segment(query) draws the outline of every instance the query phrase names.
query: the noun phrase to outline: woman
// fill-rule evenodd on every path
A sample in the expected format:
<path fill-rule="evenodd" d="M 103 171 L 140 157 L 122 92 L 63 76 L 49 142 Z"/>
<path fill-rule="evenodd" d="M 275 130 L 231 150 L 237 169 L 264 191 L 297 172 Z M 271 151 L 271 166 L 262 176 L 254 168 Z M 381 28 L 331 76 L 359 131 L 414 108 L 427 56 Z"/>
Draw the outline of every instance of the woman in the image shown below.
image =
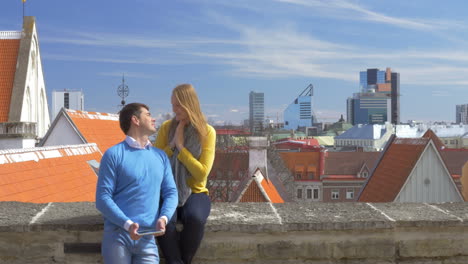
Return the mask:
<path fill-rule="evenodd" d="M 193 86 L 189 84 L 182 84 L 173 89 L 171 100 L 171 104 L 176 117 L 163 123 L 158 133 L 155 146 L 165 151 L 170 160 L 179 195 L 179 203 L 176 212 L 167 225 L 165 235 L 158 238 L 158 243 L 166 260 L 166 264 L 190 264 L 203 238 L 205 224 L 211 210 L 211 203 L 206 186 L 208 175 L 214 162 L 216 133 L 213 127 L 207 124 L 206 120 L 201 110 L 197 94 Z M 183 224 L 183 230 L 179 233 L 176 228 L 177 219 Z"/>

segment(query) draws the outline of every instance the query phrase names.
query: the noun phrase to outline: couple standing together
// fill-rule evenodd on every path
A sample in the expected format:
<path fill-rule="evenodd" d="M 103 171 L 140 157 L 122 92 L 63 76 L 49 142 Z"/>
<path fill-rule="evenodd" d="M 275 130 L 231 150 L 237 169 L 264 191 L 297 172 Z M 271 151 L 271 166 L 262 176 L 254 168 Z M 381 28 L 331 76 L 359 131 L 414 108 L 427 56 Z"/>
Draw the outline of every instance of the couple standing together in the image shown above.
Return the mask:
<path fill-rule="evenodd" d="M 106 264 L 133 263 L 159 263 L 158 249 L 153 235 L 139 235 L 138 230 L 155 229 L 165 231 L 156 238 L 167 264 L 187 264 L 191 262 L 203 238 L 205 224 L 210 212 L 211 204 L 206 186 L 208 175 L 214 162 L 216 134 L 214 128 L 208 125 L 200 108 L 200 104 L 194 87 L 189 84 L 182 84 L 173 89 L 171 103 L 175 117 L 163 123 L 159 131 L 154 147 L 150 143 L 148 137 L 156 132 L 155 123 L 146 105 L 137 103 L 127 104 L 119 113 L 120 126 L 126 136 L 124 141 L 108 149 L 103 156 L 100 166 L 96 194 L 96 207 L 104 215 L 104 231 L 102 243 L 102 255 Z M 178 220 L 183 224 L 183 230 L 179 232 L 175 227 Z"/>

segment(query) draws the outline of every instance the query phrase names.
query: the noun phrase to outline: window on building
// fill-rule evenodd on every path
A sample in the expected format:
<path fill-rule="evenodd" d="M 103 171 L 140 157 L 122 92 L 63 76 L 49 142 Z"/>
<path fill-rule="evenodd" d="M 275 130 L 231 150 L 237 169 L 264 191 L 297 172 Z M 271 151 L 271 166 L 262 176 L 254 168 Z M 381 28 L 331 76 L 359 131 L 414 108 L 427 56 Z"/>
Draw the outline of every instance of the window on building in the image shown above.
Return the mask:
<path fill-rule="evenodd" d="M 307 199 L 312 199 L 312 189 L 307 189 Z"/>
<path fill-rule="evenodd" d="M 302 174 L 300 172 L 296 172 L 295 176 L 296 180 L 300 180 L 302 178 Z"/>
<path fill-rule="evenodd" d="M 354 190 L 352 189 L 347 189 L 346 194 L 346 199 L 354 199 Z"/>
<path fill-rule="evenodd" d="M 313 189 L 313 198 L 314 200 L 318 200 L 319 198 L 319 189 Z"/>
<path fill-rule="evenodd" d="M 69 93 L 64 93 L 64 108 L 69 109 Z"/>
<path fill-rule="evenodd" d="M 298 199 L 302 199 L 302 189 L 297 189 L 297 197 Z"/>
<path fill-rule="evenodd" d="M 455 140 L 450 140 L 450 144 L 455 144 Z"/>
<path fill-rule="evenodd" d="M 363 179 L 364 178 L 367 178 L 368 176 L 368 172 L 366 171 L 365 170 L 362 174 Z"/>
<path fill-rule="evenodd" d="M 308 179 L 314 179 L 315 175 L 315 172 L 308 172 Z"/>
<path fill-rule="evenodd" d="M 339 190 L 332 190 L 331 195 L 331 199 L 334 200 L 339 199 Z"/>

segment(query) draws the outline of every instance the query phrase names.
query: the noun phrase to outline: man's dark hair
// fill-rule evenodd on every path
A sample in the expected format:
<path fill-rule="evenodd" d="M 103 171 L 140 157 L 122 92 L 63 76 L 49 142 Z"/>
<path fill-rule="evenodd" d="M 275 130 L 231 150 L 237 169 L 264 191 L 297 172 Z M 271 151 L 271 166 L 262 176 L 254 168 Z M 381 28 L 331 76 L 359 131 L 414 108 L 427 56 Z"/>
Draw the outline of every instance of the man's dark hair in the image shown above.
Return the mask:
<path fill-rule="evenodd" d="M 149 108 L 147 105 L 140 103 L 131 103 L 124 106 L 119 113 L 119 117 L 120 127 L 126 136 L 130 128 L 132 116 L 135 116 L 139 118 L 140 115 L 142 111 L 140 110 L 143 108 L 149 110 Z"/>

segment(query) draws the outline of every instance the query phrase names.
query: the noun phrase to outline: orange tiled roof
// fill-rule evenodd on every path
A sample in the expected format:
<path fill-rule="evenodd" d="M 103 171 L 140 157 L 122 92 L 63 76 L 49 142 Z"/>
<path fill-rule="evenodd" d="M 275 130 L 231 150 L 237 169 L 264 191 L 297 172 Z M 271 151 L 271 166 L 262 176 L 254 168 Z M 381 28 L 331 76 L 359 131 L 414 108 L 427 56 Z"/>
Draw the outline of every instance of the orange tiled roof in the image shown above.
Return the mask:
<path fill-rule="evenodd" d="M 124 140 L 125 136 L 120 127 L 119 122 L 118 115 L 114 114 L 80 111 L 67 109 L 66 112 L 88 143 L 96 143 L 101 151 L 103 153 L 112 146 Z"/>
<path fill-rule="evenodd" d="M 423 151 L 431 139 L 427 138 L 397 138 L 388 144 L 390 144 L 376 168 L 363 189 L 359 199 L 360 202 L 392 202 L 396 197 L 403 186 Z"/>
<path fill-rule="evenodd" d="M 284 203 L 284 201 L 279 194 L 276 188 L 272 183 L 272 182 L 264 178 L 261 182 L 261 185 L 267 194 L 270 199 L 271 202 L 274 203 Z"/>
<path fill-rule="evenodd" d="M 82 145 L 75 145 L 26 149 L 6 150 L 0 150 L 0 201 L 14 201 L 34 203 L 95 201 L 95 191 L 97 180 L 97 176 L 93 169 L 87 162 L 93 160 L 97 161 L 101 159 L 100 151 L 95 144 L 84 144 Z"/>
<path fill-rule="evenodd" d="M 284 201 L 278 192 L 276 188 L 272 182 L 264 178 L 261 172 L 257 169 L 254 175 L 247 184 L 244 189 L 238 202 L 265 202 L 280 203 L 284 203 Z"/>
<path fill-rule="evenodd" d="M 18 55 L 20 43 L 20 39 L 0 39 L 0 122 L 7 122 L 9 113 L 11 97 L 12 93 Z"/>

